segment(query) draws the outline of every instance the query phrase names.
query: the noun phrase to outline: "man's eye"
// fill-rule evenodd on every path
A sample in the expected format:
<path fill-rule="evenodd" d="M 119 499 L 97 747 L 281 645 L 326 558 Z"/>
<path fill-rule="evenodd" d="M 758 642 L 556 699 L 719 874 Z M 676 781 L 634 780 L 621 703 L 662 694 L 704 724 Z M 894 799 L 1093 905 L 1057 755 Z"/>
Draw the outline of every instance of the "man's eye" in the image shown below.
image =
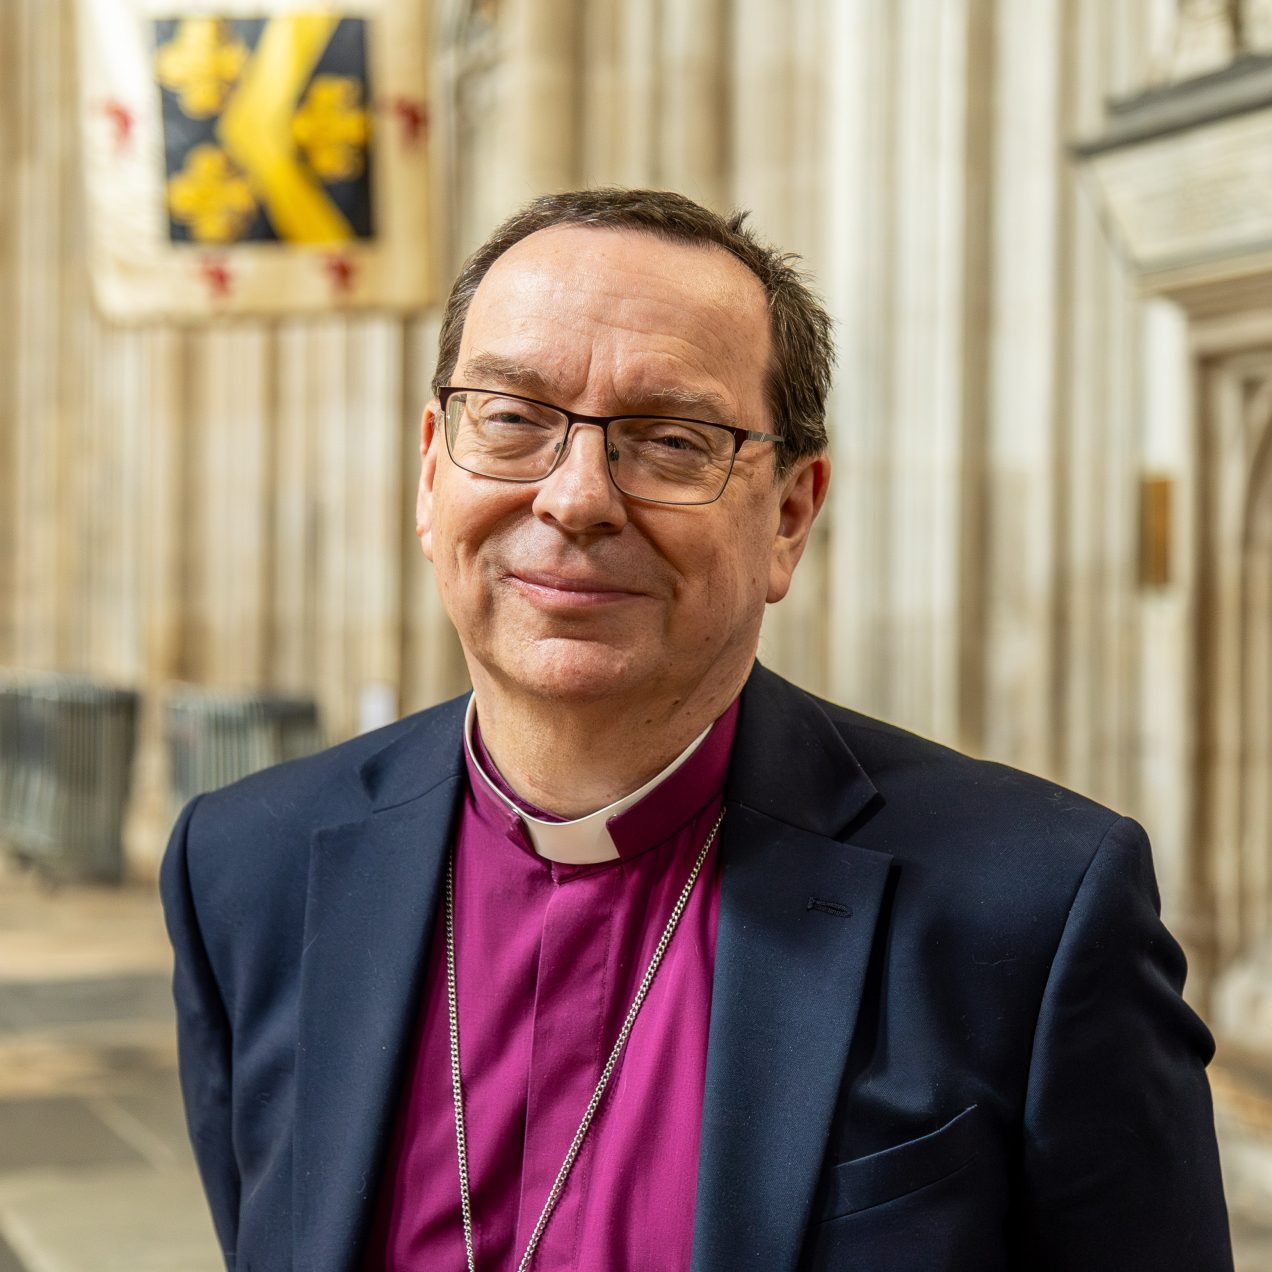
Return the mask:
<path fill-rule="evenodd" d="M 691 452 L 702 449 L 701 444 L 695 439 L 682 434 L 667 434 L 661 436 L 653 437 L 652 441 L 662 448 L 675 451 L 687 451 Z"/>
<path fill-rule="evenodd" d="M 551 421 L 543 414 L 524 407 L 505 404 L 489 404 L 481 410 L 480 419 L 483 424 L 507 427 L 539 428 L 550 427 Z"/>
<path fill-rule="evenodd" d="M 685 459 L 709 456 L 712 452 L 709 440 L 697 430 L 688 427 L 661 425 L 643 428 L 633 436 L 632 440 L 651 457 Z"/>

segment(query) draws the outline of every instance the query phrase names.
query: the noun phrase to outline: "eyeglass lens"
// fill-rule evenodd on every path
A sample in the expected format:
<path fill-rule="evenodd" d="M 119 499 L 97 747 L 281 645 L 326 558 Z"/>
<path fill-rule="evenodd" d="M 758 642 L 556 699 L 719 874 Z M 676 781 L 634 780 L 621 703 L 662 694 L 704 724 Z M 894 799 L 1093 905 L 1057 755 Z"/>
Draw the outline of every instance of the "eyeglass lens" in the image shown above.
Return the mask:
<path fill-rule="evenodd" d="M 624 417 L 611 421 L 606 428 L 608 469 L 617 489 L 633 497 L 672 503 L 707 503 L 718 497 L 729 477 L 736 447 L 731 431 L 706 424 L 673 419 Z M 569 420 L 562 412 L 511 395 L 470 391 L 451 395 L 446 406 L 446 437 L 452 458 L 461 467 L 478 475 L 513 481 L 533 481 L 546 477 L 559 461 L 569 430 Z"/>

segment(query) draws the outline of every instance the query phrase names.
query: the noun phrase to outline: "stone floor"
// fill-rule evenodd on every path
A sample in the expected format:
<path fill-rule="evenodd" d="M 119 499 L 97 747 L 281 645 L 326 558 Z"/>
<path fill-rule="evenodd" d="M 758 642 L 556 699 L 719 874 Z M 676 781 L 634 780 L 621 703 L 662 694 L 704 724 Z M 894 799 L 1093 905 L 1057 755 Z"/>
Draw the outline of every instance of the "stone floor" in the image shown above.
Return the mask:
<path fill-rule="evenodd" d="M 0 1272 L 215 1272 L 221 1265 L 185 1136 L 177 1087 L 168 983 L 169 956 L 153 889 L 45 888 L 0 863 Z M 1239 1272 L 1272 1272 L 1272 1072 L 1262 1060 L 1231 1050 L 1213 1069 Z"/>
<path fill-rule="evenodd" d="M 153 890 L 68 888 L 53 892 L 0 867 L 0 1272 L 214 1272 L 222 1267 L 186 1138 L 176 1079 L 169 980 L 169 955 Z"/>

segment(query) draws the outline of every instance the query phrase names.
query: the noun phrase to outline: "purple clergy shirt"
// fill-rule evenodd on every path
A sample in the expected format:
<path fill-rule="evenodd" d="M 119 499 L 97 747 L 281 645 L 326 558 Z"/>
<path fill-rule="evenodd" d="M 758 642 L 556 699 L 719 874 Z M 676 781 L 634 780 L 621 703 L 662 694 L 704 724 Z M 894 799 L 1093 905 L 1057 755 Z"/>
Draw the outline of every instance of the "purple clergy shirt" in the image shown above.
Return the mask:
<path fill-rule="evenodd" d="M 536 854 L 521 819 L 491 791 L 468 756 L 468 783 L 455 844 L 455 925 L 457 1001 L 475 1253 L 477 1272 L 515 1271 L 672 909 L 720 810 L 737 720 L 736 699 L 693 753 L 644 797 L 606 823 L 619 858 L 586 866 L 554 863 Z M 689 1272 L 719 899 L 719 849 L 713 845 L 538 1249 L 534 1272 Z M 444 915 L 435 924 L 413 1047 L 391 1135 L 363 1272 L 461 1272 L 466 1267 L 450 1071 Z M 487 775 L 512 797 L 475 739 Z M 530 816 L 549 816 L 521 802 Z"/>

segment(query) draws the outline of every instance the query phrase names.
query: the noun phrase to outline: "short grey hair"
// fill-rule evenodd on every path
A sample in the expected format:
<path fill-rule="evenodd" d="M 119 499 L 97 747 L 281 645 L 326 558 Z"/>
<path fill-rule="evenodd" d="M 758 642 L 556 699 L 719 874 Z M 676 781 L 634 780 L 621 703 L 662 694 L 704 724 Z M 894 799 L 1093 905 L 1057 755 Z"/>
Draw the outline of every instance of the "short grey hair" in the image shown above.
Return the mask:
<path fill-rule="evenodd" d="M 635 230 L 674 242 L 719 246 L 735 257 L 759 279 L 767 297 L 773 355 L 765 375 L 765 389 L 774 432 L 783 439 L 776 447 L 777 471 L 786 472 L 794 461 L 823 453 L 828 445 L 825 416 L 835 357 L 832 320 L 797 263 L 800 257 L 765 244 L 746 224 L 748 211 L 736 211 L 725 217 L 680 194 L 670 191 L 608 187 L 539 196 L 502 223 L 465 262 L 449 293 L 440 330 L 434 392 L 448 384 L 455 371 L 466 317 L 476 289 L 496 260 L 513 245 L 539 230 L 564 224 Z"/>

